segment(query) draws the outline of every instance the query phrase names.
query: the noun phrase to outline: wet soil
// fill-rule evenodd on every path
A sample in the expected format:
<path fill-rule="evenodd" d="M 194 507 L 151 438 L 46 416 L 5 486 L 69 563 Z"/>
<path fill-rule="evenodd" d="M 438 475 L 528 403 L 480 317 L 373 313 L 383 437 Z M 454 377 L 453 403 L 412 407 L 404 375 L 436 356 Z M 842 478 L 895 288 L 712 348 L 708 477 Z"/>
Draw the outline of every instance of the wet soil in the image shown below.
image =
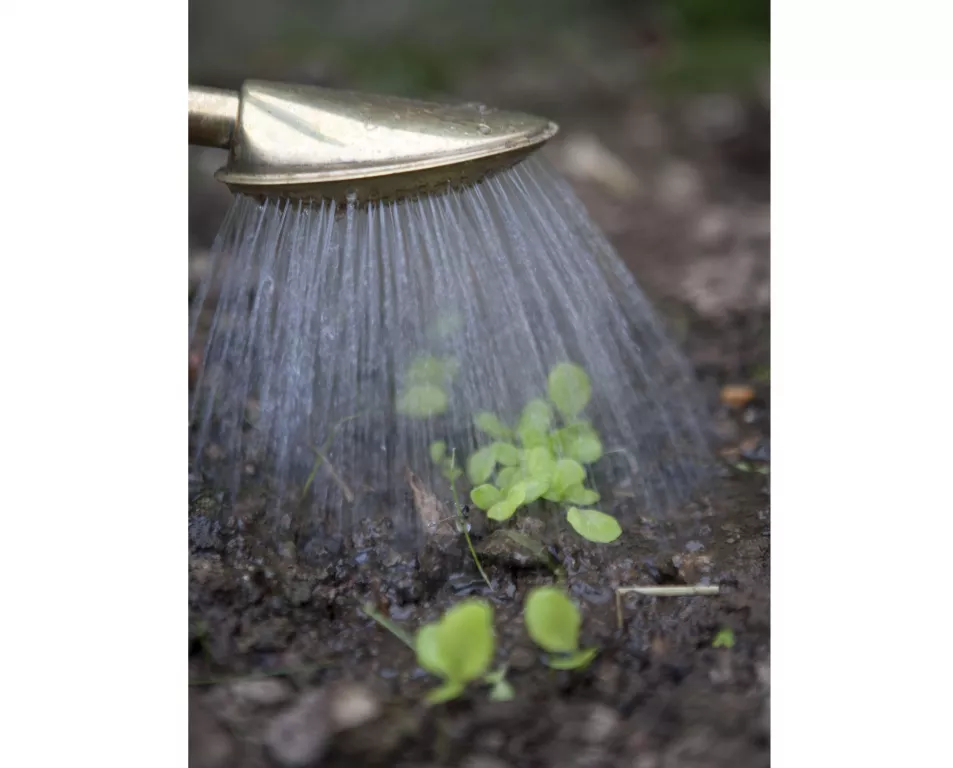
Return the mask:
<path fill-rule="evenodd" d="M 267 765 L 504 766 L 765 766 L 769 764 L 770 562 L 768 384 L 741 376 L 767 363 L 759 322 L 752 321 L 740 331 L 701 323 L 685 336 L 713 397 L 726 380 L 751 386 L 753 396 L 744 407 L 719 406 L 717 420 L 724 447 L 723 475 L 690 508 L 689 523 L 673 531 L 647 523 L 611 545 L 593 545 L 566 531 L 547 541 L 583 614 L 583 642 L 601 649 L 594 662 L 584 671 L 555 672 L 547 668 L 526 634 L 520 613 L 527 590 L 556 580 L 552 567 L 518 550 L 495 547 L 493 539 L 474 530 L 493 591 L 482 582 L 459 536 L 436 536 L 420 547 L 408 546 L 384 510 L 347 536 L 328 541 L 275 538 L 271 528 L 258 528 L 259 504 L 251 497 L 226 510 L 212 489 L 196 489 L 189 510 L 189 653 L 191 762 L 194 766 L 263 766 Z M 367 602 L 411 632 L 471 594 L 488 598 L 495 607 L 498 663 L 507 663 L 516 699 L 493 703 L 484 687 L 474 686 L 463 699 L 429 710 L 421 701 L 436 681 L 417 667 L 412 651 L 360 610 Z M 716 597 L 626 597 L 619 626 L 615 587 L 673 583 L 711 583 L 722 589 Z M 734 647 L 712 647 L 721 629 L 733 630 Z"/>

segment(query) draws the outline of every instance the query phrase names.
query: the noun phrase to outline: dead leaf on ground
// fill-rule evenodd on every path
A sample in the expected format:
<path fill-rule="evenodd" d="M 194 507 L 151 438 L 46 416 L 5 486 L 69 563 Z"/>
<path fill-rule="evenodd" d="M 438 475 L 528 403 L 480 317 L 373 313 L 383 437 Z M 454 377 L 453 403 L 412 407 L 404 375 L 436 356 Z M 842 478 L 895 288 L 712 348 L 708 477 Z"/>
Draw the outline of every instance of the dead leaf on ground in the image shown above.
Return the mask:
<path fill-rule="evenodd" d="M 418 476 L 409 469 L 406 469 L 406 478 L 412 492 L 414 504 L 417 513 L 424 525 L 425 530 L 429 533 L 450 533 L 454 532 L 452 524 L 454 519 L 445 506 L 434 493 Z"/>

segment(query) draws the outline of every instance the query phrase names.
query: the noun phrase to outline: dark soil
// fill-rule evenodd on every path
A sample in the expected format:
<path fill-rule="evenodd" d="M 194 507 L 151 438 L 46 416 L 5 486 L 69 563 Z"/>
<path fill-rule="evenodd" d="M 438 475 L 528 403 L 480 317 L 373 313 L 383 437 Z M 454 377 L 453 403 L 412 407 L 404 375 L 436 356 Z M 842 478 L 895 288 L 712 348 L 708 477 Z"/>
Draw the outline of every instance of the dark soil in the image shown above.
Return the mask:
<path fill-rule="evenodd" d="M 724 473 L 710 493 L 691 506 L 691 527 L 673 536 L 649 524 L 610 546 L 592 545 L 568 533 L 551 544 L 583 613 L 584 641 L 602 650 L 586 671 L 554 672 L 545 667 L 525 631 L 521 616 L 523 597 L 532 586 L 554 582 L 553 570 L 518 552 L 496 554 L 486 539 L 477 539 L 493 591 L 482 582 L 459 537 L 436 537 L 420 549 L 408 548 L 385 515 L 335 542 L 275 541 L 271 529 L 256 528 L 257 503 L 251 498 L 223 515 L 215 493 L 199 492 L 190 503 L 190 706 L 192 759 L 195 766 L 321 765 L 444 766 L 760 766 L 769 765 L 769 499 L 765 469 L 769 454 L 766 385 L 754 383 L 757 397 L 741 412 L 721 408 L 719 423 L 729 445 Z M 503 704 L 490 701 L 485 688 L 475 686 L 464 699 L 430 710 L 420 702 L 436 681 L 418 668 L 409 649 L 359 610 L 368 601 L 411 632 L 469 594 L 487 597 L 495 607 L 499 664 L 506 662 L 517 699 Z M 723 590 L 717 597 L 626 598 L 621 629 L 617 623 L 614 587 L 660 583 L 713 583 Z M 711 338 L 693 328 L 688 335 L 714 359 L 707 366 L 713 378 L 737 381 L 737 370 L 767 361 L 744 360 L 735 337 L 722 331 L 724 376 L 719 376 Z M 715 634 L 725 627 L 735 632 L 734 648 L 712 648 Z M 288 750 L 296 748 L 307 758 L 297 764 Z"/>

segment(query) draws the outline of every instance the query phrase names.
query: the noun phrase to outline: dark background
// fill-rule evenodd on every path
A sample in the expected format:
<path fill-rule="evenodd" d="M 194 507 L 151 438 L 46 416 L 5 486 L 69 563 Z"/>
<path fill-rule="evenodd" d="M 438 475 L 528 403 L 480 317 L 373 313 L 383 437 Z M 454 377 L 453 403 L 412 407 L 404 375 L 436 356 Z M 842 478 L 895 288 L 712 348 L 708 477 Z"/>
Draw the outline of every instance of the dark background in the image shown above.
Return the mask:
<path fill-rule="evenodd" d="M 586 206 L 677 332 L 698 321 L 715 325 L 731 346 L 765 346 L 769 301 L 769 0 L 475 0 L 467 3 L 432 0 L 275 0 L 265 3 L 242 0 L 194 0 L 190 5 L 189 77 L 193 83 L 236 88 L 248 77 L 293 81 L 405 95 L 487 103 L 542 114 L 561 123 L 562 133 L 544 152 L 573 183 Z M 206 253 L 228 205 L 230 193 L 210 176 L 223 162 L 223 152 L 190 148 L 190 220 L 192 279 L 201 276 Z M 745 355 L 720 354 L 703 346 L 693 352 L 743 373 Z"/>

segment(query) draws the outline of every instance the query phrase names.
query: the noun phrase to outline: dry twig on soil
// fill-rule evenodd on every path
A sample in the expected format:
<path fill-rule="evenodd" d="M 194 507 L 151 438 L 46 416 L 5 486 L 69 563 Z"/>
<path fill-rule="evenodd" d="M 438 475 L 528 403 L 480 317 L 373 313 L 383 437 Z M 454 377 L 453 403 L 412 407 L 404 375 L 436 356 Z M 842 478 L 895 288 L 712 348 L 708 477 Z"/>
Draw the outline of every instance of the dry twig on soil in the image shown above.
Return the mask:
<path fill-rule="evenodd" d="M 633 593 L 645 596 L 664 597 L 703 596 L 712 596 L 720 594 L 719 586 L 702 585 L 688 585 L 684 586 L 641 586 L 619 587 L 615 588 L 617 621 L 619 630 L 623 628 L 622 602 L 624 595 Z"/>

